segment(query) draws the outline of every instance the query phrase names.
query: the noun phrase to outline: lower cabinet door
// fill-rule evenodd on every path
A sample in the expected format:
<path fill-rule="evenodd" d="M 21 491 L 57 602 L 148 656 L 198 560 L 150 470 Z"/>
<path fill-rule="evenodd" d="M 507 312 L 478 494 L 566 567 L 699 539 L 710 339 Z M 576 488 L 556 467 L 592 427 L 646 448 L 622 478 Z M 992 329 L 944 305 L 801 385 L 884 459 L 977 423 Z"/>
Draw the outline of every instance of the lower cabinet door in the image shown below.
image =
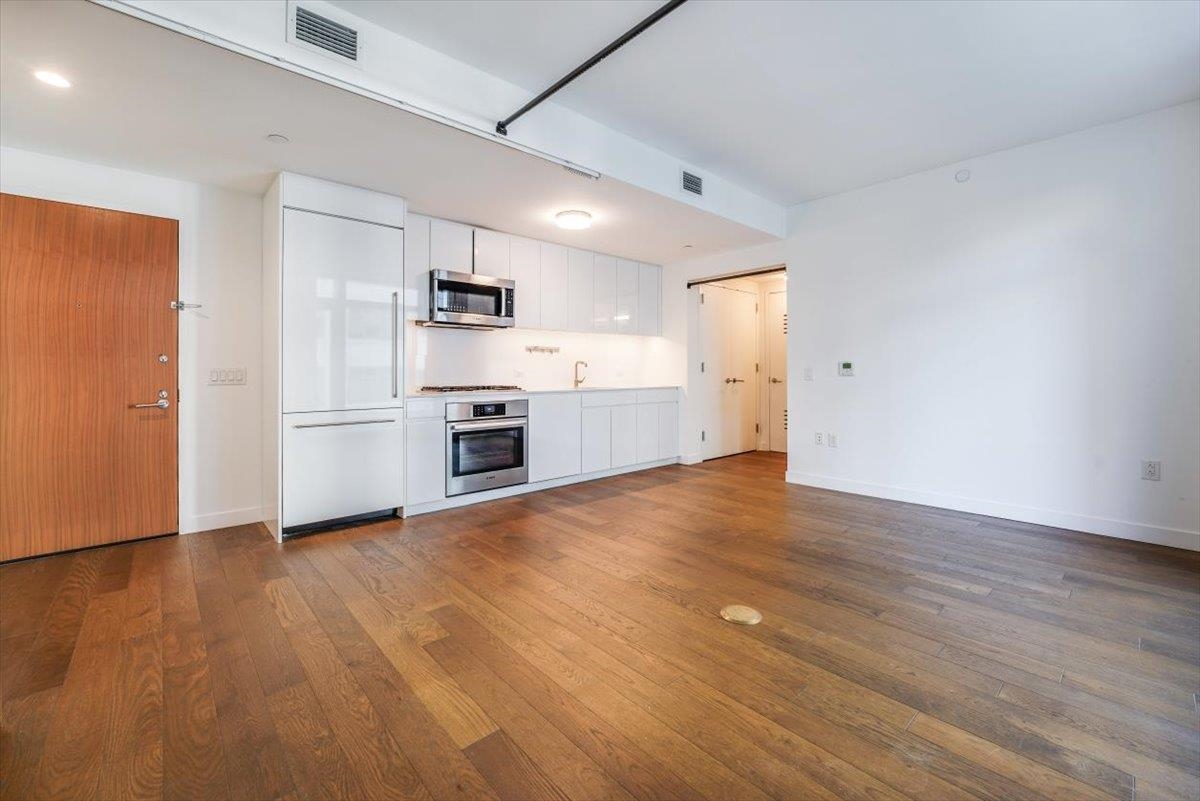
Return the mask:
<path fill-rule="evenodd" d="M 529 396 L 528 429 L 528 439 L 529 483 L 581 474 L 581 431 L 582 425 L 580 392 L 536 394 Z"/>
<path fill-rule="evenodd" d="M 611 424 L 610 407 L 588 407 L 582 409 L 582 473 L 588 473 L 608 469 L 612 466 L 611 457 Z"/>
<path fill-rule="evenodd" d="M 286 528 L 376 512 L 402 506 L 404 502 L 404 422 L 402 408 L 371 410 L 283 414 L 282 449 L 282 524 Z"/>
<path fill-rule="evenodd" d="M 678 403 L 658 403 L 659 417 L 659 459 L 676 458 L 679 454 L 679 442 Z"/>
<path fill-rule="evenodd" d="M 406 429 L 406 480 L 405 505 L 409 506 L 441 500 L 446 497 L 446 424 L 442 417 L 430 419 L 409 420 Z"/>
<path fill-rule="evenodd" d="M 637 405 L 637 460 L 640 463 L 658 460 L 660 447 L 659 436 L 659 412 L 657 403 L 643 403 Z"/>
<path fill-rule="evenodd" d="M 638 435 L 637 431 L 638 421 L 638 406 L 632 405 L 615 406 L 611 408 L 611 422 L 612 434 L 611 441 L 612 467 L 621 467 L 638 463 Z"/>

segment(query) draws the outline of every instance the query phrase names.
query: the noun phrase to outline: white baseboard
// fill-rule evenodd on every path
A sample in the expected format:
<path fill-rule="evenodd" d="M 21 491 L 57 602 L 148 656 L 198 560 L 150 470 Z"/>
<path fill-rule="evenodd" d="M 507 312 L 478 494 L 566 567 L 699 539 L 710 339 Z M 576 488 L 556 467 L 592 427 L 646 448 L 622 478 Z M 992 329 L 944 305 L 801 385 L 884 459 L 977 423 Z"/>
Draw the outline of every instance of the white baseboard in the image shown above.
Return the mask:
<path fill-rule="evenodd" d="M 258 506 L 197 515 L 186 518 L 181 516 L 179 526 L 179 534 L 187 534 L 263 521 L 265 517 L 262 508 Z"/>
<path fill-rule="evenodd" d="M 685 454 L 680 457 L 680 463 L 684 465 L 692 465 L 701 463 L 703 460 L 703 456 L 698 452 Z"/>
<path fill-rule="evenodd" d="M 583 474 L 569 476 L 543 481 L 466 494 L 429 502 L 404 506 L 402 510 L 402 517 L 407 518 L 422 514 L 470 505 L 482 502 L 524 494 L 598 479 L 677 463 L 681 460 L 677 457 Z"/>
<path fill-rule="evenodd" d="M 1197 551 L 1200 547 L 1200 532 L 1162 527 L 1126 521 L 1014 505 L 935 492 L 835 478 L 789 470 L 786 474 L 786 481 L 790 483 L 965 512 L 1143 542 Z"/>

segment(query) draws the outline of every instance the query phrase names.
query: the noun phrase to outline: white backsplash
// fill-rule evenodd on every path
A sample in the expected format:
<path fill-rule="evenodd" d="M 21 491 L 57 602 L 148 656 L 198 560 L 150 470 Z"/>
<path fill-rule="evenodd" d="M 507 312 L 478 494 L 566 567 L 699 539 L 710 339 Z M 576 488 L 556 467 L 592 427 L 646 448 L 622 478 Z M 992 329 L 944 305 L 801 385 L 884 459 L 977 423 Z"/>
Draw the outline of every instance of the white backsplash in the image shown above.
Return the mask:
<path fill-rule="evenodd" d="M 425 385 L 486 384 L 513 384 L 528 390 L 571 389 L 574 362 L 581 359 L 589 364 L 580 370 L 586 378 L 585 387 L 610 387 L 667 386 L 683 383 L 677 367 L 682 361 L 675 352 L 676 345 L 661 337 L 654 337 L 515 329 L 483 331 L 429 328 L 410 323 L 406 329 L 406 364 L 407 392 L 415 392 Z M 558 353 L 529 353 L 526 346 L 559 347 Z"/>

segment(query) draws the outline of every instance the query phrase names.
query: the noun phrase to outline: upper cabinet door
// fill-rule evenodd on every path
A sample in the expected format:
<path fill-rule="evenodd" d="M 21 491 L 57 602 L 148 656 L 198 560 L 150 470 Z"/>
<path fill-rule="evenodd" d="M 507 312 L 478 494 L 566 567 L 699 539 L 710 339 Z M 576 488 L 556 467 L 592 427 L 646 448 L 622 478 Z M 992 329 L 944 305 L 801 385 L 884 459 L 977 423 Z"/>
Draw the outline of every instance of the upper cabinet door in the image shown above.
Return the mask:
<path fill-rule="evenodd" d="M 544 329 L 557 330 L 568 330 L 570 321 L 569 306 L 569 286 L 568 249 L 563 246 L 544 242 L 540 244 L 541 314 L 540 327 Z"/>
<path fill-rule="evenodd" d="M 473 272 L 473 228 L 468 226 L 435 218 L 431 220 L 430 237 L 430 269 L 442 269 L 468 273 Z"/>
<path fill-rule="evenodd" d="M 404 289 L 404 231 L 396 228 L 294 209 L 284 209 L 282 292 L 282 404 L 284 413 L 403 406 L 400 302 Z"/>
<path fill-rule="evenodd" d="M 430 300 L 429 295 L 430 218 L 413 214 L 407 214 L 405 226 L 404 268 L 404 300 L 405 318 L 409 320 L 428 321 Z"/>
<path fill-rule="evenodd" d="M 636 333 L 638 329 L 637 319 L 638 305 L 638 296 L 640 277 L 640 267 L 638 263 L 618 258 L 616 262 L 617 270 L 616 295 L 616 310 L 615 319 L 617 333 Z"/>
<path fill-rule="evenodd" d="M 593 330 L 593 317 L 594 313 L 593 302 L 593 254 L 588 251 L 571 248 L 568 255 L 570 329 L 574 331 L 589 332 Z"/>
<path fill-rule="evenodd" d="M 540 245 L 538 241 L 512 236 L 510 240 L 510 279 L 515 282 L 514 294 L 515 298 L 515 326 L 519 328 L 537 328 L 541 326 L 541 311 Z"/>
<path fill-rule="evenodd" d="M 616 314 L 616 261 L 614 257 L 597 254 L 594 259 L 594 288 L 593 331 L 610 333 L 616 330 L 614 318 Z"/>
<path fill-rule="evenodd" d="M 474 273 L 484 275 L 506 279 L 510 278 L 510 235 L 484 229 L 474 229 Z"/>
<path fill-rule="evenodd" d="M 657 336 L 661 333 L 660 328 L 660 288 L 661 272 L 659 267 L 646 264 L 639 264 L 639 274 L 637 332 L 642 335 Z"/>

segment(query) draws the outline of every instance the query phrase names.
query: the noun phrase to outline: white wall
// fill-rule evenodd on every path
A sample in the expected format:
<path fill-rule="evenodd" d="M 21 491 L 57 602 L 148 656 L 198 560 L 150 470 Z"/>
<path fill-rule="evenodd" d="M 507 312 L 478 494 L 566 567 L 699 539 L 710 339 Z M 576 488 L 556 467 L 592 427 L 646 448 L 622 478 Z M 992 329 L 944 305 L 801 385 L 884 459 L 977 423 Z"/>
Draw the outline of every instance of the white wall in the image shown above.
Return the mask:
<path fill-rule="evenodd" d="M 408 354 L 406 383 L 408 392 L 416 392 L 422 385 L 503 384 L 516 385 L 528 390 L 571 389 L 574 363 L 578 359 L 588 363 L 588 368 L 580 368 L 588 387 L 620 386 L 624 387 L 677 385 L 682 383 L 682 357 L 675 345 L 661 337 L 513 329 L 509 330 L 478 331 L 428 328 L 409 323 L 405 332 Z M 529 353 L 524 348 L 537 345 L 561 348 L 556 354 Z"/>
<path fill-rule="evenodd" d="M 180 531 L 203 530 L 261 519 L 260 435 L 261 299 L 261 201 L 257 196 L 7 148 L 0 148 L 0 191 L 171 218 L 179 220 L 179 290 L 184 300 L 203 304 L 203 308 L 180 314 L 179 366 L 182 400 L 179 406 L 180 493 Z M 246 386 L 207 386 L 207 373 L 211 367 L 247 367 L 248 377 Z"/>
<path fill-rule="evenodd" d="M 789 278 L 789 481 L 1191 548 L 1200 546 L 1200 191 L 1200 104 L 1195 102 L 806 204 L 793 209 L 786 241 L 664 268 L 664 335 L 685 348 L 690 307 L 685 280 L 785 262 Z M 698 424 L 685 396 L 684 453 L 694 449 Z M 1140 459 L 1162 460 L 1162 482 L 1140 480 Z M 838 432 L 839 449 L 815 446 L 814 431 Z M 856 364 L 855 378 L 836 378 L 836 362 L 846 359 Z M 955 182 L 954 173 L 966 167 L 972 174 L 968 183 Z M 806 366 L 816 373 L 812 383 L 795 380 Z"/>

